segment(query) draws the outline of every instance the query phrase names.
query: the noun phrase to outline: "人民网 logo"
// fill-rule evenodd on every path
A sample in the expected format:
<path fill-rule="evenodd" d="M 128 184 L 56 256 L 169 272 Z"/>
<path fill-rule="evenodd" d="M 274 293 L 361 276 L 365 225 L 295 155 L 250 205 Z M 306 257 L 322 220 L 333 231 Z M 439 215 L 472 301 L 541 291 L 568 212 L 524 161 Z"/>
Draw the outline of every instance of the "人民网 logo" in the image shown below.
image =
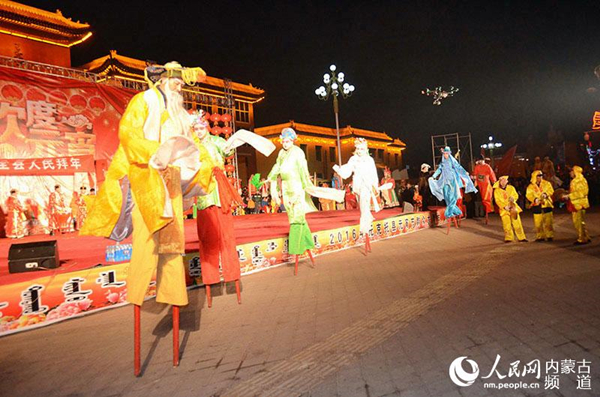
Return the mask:
<path fill-rule="evenodd" d="M 479 368 L 476 362 L 467 358 L 465 355 L 456 359 L 450 364 L 449 371 L 449 375 L 452 381 L 457 385 L 462 387 L 466 387 L 472 385 L 478 377 L 479 373 Z M 471 367 L 471 372 L 468 372 L 463 369 L 462 362 L 466 359 L 467 364 L 468 362 Z"/>

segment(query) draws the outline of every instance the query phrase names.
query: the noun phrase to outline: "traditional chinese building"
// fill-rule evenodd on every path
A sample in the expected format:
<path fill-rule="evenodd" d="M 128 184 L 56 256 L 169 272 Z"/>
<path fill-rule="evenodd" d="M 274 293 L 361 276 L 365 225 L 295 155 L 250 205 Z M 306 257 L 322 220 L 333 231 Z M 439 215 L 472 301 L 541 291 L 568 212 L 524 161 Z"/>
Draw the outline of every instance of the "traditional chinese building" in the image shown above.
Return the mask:
<path fill-rule="evenodd" d="M 298 144 L 305 153 L 307 157 L 309 171 L 316 174 L 317 178 L 329 180 L 333 175 L 332 165 L 338 164 L 336 132 L 335 128 L 330 128 L 298 123 L 291 121 L 286 123 L 256 128 L 255 132 L 273 141 L 279 150 L 281 146 L 279 136 L 283 128 L 292 127 L 298 134 Z M 402 152 L 407 146 L 399 139 L 394 139 L 384 132 L 373 131 L 346 126 L 340 129 L 341 151 L 343 164 L 348 161 L 354 150 L 353 142 L 355 138 L 365 138 L 368 142 L 371 156 L 373 157 L 378 168 L 388 167 L 392 170 L 403 168 Z M 276 154 L 267 158 L 257 153 L 257 171 L 266 176 L 276 161 Z"/>
<path fill-rule="evenodd" d="M 0 56 L 24 59 L 47 64 L 67 67 L 71 67 L 71 59 L 70 48 L 88 39 L 92 34 L 89 24 L 77 22 L 63 16 L 59 9 L 54 13 L 7 0 L 0 0 Z"/>
<path fill-rule="evenodd" d="M 206 80 L 191 87 L 185 87 L 183 93 L 185 106 L 189 109 L 202 109 L 211 114 L 217 113 L 221 114 L 228 113 L 235 115 L 235 130 L 242 128 L 250 130 L 254 129 L 254 105 L 264 99 L 265 91 L 255 87 L 251 84 L 241 84 L 230 80 L 207 76 Z M 87 72 L 98 76 L 98 82 L 103 82 L 140 91 L 147 89 L 147 85 L 144 79 L 144 70 L 147 65 L 145 61 L 121 55 L 114 50 L 106 56 L 94 60 L 80 67 Z M 255 150 L 245 144 L 237 150 L 239 176 L 243 180 L 247 179 L 250 173 L 256 172 L 256 157 Z"/>

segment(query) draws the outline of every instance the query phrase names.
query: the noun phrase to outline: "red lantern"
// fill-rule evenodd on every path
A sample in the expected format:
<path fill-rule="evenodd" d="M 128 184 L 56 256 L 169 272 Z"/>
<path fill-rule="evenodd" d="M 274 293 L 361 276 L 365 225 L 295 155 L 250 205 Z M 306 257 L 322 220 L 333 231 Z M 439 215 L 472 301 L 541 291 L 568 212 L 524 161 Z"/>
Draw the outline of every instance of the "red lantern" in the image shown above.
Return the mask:
<path fill-rule="evenodd" d="M 73 108 L 74 108 L 78 110 L 85 109 L 83 108 L 87 107 L 87 102 L 86 98 L 81 95 L 74 95 L 70 97 L 69 102 Z"/>
<path fill-rule="evenodd" d="M 222 131 L 221 127 L 215 126 L 211 128 L 211 133 L 214 135 L 219 135 L 223 132 Z"/>
<path fill-rule="evenodd" d="M 89 104 L 93 111 L 100 112 L 106 109 L 106 105 L 105 101 L 102 98 L 98 97 L 93 97 L 89 100 Z"/>
<path fill-rule="evenodd" d="M 227 123 L 231 121 L 232 119 L 231 115 L 227 113 L 222 115 L 221 116 L 221 121 L 224 121 L 222 122 Z"/>
<path fill-rule="evenodd" d="M 217 123 L 221 121 L 221 115 L 217 113 L 213 113 L 215 114 L 211 115 L 211 121 L 214 121 L 212 122 Z"/>
<path fill-rule="evenodd" d="M 230 127 L 226 126 L 228 127 L 223 127 L 222 130 L 223 134 L 228 135 L 229 135 L 233 132 L 232 131 L 231 127 Z"/>
<path fill-rule="evenodd" d="M 27 95 L 27 99 L 31 101 L 44 101 L 48 98 L 46 98 L 46 94 L 36 88 L 32 88 L 28 90 Z"/>
<path fill-rule="evenodd" d="M 23 92 L 18 86 L 10 84 L 6 84 L 1 90 L 2 96 L 9 101 L 13 103 L 15 103 L 19 101 L 23 98 Z"/>

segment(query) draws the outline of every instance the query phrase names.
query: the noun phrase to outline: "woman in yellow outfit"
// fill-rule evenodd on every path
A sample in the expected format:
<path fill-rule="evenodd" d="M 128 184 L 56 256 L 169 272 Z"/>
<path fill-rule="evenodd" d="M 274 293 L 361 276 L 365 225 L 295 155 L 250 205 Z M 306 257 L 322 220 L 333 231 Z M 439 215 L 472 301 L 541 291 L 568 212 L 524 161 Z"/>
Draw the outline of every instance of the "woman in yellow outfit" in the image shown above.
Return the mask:
<path fill-rule="evenodd" d="M 494 185 L 494 199 L 500 211 L 499 211 L 505 235 L 505 242 L 510 242 L 514 241 L 514 233 L 520 242 L 526 242 L 528 241 L 524 232 L 519 214 L 523 210 L 517 205 L 518 195 L 516 190 L 513 186 L 508 184 L 508 176 L 501 176 Z"/>
<path fill-rule="evenodd" d="M 545 241 L 552 241 L 554 237 L 553 220 L 553 202 L 552 198 L 554 190 L 550 182 L 544 180 L 542 171 L 536 170 L 531 174 L 531 182 L 526 191 L 526 198 L 531 204 L 536 232 L 536 242 Z"/>
<path fill-rule="evenodd" d="M 578 166 L 574 166 L 570 171 L 570 175 L 572 179 L 570 185 L 569 193 L 567 197 L 570 201 L 573 207 L 572 217 L 574 226 L 578 234 L 577 241 L 573 244 L 578 245 L 582 245 L 591 242 L 585 223 L 585 213 L 587 208 L 589 208 L 588 193 L 589 190 L 587 181 L 582 173 L 582 168 Z"/>

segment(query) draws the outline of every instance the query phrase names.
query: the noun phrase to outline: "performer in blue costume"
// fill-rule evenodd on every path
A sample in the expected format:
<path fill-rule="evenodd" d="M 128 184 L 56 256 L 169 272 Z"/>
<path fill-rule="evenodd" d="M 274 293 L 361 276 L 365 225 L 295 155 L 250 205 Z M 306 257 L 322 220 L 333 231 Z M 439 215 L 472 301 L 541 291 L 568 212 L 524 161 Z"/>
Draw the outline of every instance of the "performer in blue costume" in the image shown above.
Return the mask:
<path fill-rule="evenodd" d="M 460 197 L 460 189 L 465 187 L 465 193 L 478 192 L 466 171 L 452 155 L 450 148 L 446 146 L 443 150 L 443 158 L 433 176 L 429 178 L 429 186 L 433 195 L 446 203 L 445 216 L 448 221 L 452 218 L 461 216 L 462 212 L 456 203 Z"/>

